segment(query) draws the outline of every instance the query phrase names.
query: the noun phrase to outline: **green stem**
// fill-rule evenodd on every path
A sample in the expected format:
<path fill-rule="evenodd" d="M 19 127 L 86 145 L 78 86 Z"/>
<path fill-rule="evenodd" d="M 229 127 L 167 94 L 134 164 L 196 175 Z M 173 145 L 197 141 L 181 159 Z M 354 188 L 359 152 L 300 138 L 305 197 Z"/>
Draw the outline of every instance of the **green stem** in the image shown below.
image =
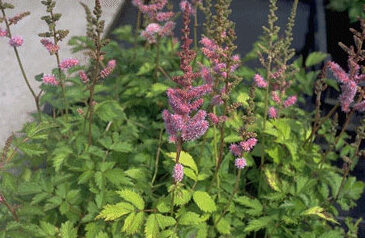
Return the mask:
<path fill-rule="evenodd" d="M 216 224 L 220 223 L 219 222 L 227 212 L 231 204 L 236 193 L 238 192 L 240 179 L 242 171 L 242 169 L 238 169 L 238 171 L 235 182 L 234 189 L 227 204 L 219 218 L 217 219 Z"/>
<path fill-rule="evenodd" d="M 158 79 L 158 73 L 160 66 L 160 51 L 161 37 L 159 36 L 157 37 L 156 50 L 155 66 L 154 77 L 154 83 L 156 83 Z"/>
<path fill-rule="evenodd" d="M 26 84 L 34 99 L 39 116 L 39 117 L 41 121 L 41 111 L 39 101 L 39 96 L 37 96 L 35 92 L 31 86 L 27 76 L 24 69 L 23 65 L 18 52 L 17 48 L 15 46 L 13 47 L 17 60 L 18 64 L 20 68 L 21 72 Z M 12 38 L 12 36 L 9 23 L 5 13 L 5 11 L 6 10 L 2 9 L 1 10 L 6 26 L 9 36 L 9 38 Z M 2 4 L 2 0 L 0 0 L 0 4 Z"/>
<path fill-rule="evenodd" d="M 160 159 L 161 146 L 163 131 L 163 129 L 160 130 L 159 141 L 158 148 L 156 153 L 155 162 L 155 169 L 151 183 L 151 186 L 152 188 L 155 181 L 158 171 L 159 157 Z"/>
<path fill-rule="evenodd" d="M 0 205 L 2 202 L 7 208 L 9 210 L 13 217 L 16 222 L 19 222 L 19 219 L 15 210 L 14 207 L 13 207 L 10 205 L 2 194 L 0 194 L 0 198 L 3 200 L 0 201 Z"/>

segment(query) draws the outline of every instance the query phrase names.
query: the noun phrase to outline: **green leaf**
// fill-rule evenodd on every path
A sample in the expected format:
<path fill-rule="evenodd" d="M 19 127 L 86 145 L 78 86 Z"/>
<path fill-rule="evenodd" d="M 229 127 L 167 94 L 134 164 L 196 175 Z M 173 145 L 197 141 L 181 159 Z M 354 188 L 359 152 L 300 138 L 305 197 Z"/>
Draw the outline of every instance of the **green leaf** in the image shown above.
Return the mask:
<path fill-rule="evenodd" d="M 144 213 L 142 212 L 137 213 L 137 214 L 133 212 L 134 213 L 129 214 L 127 218 L 125 219 L 124 224 L 122 228 L 122 231 L 125 232 L 130 235 L 135 233 L 139 230 L 143 223 L 144 217 Z"/>
<path fill-rule="evenodd" d="M 333 88 L 338 92 L 340 92 L 340 89 L 336 80 L 332 79 L 325 79 L 326 84 Z"/>
<path fill-rule="evenodd" d="M 305 62 L 305 66 L 308 67 L 312 66 L 321 62 L 328 57 L 328 54 L 320 52 L 314 52 L 310 54 L 309 54 Z"/>
<path fill-rule="evenodd" d="M 133 151 L 132 145 L 130 143 L 124 142 L 117 142 L 112 145 L 111 144 L 110 150 L 116 151 L 118 152 L 127 153 Z"/>
<path fill-rule="evenodd" d="M 146 97 L 148 98 L 149 97 L 153 97 L 166 92 L 166 90 L 170 87 L 166 85 L 161 83 L 156 83 L 152 85 L 150 93 L 149 91 Z"/>
<path fill-rule="evenodd" d="M 194 201 L 201 210 L 205 212 L 213 212 L 217 210 L 216 205 L 214 201 L 207 192 L 200 191 L 196 191 L 193 195 L 193 199 Z"/>
<path fill-rule="evenodd" d="M 72 223 L 69 220 L 61 225 L 60 231 L 61 235 L 62 238 L 77 238 L 77 228 L 74 228 Z"/>
<path fill-rule="evenodd" d="M 101 120 L 106 121 L 112 121 L 112 120 L 125 117 L 123 110 L 117 101 L 111 100 L 107 100 L 100 103 L 96 104 L 95 109 L 95 113 Z"/>
<path fill-rule="evenodd" d="M 234 200 L 238 203 L 252 209 L 249 209 L 245 210 L 246 213 L 253 216 L 258 216 L 262 214 L 263 208 L 263 207 L 259 200 L 257 199 L 250 198 L 246 196 L 241 196 L 237 198 Z"/>
<path fill-rule="evenodd" d="M 38 156 L 43 154 L 47 151 L 39 144 L 31 143 L 26 142 L 24 143 L 19 143 L 21 144 L 17 145 L 17 148 L 23 152 L 25 154 L 29 156 Z"/>
<path fill-rule="evenodd" d="M 95 238 L 109 238 L 108 234 L 104 232 L 100 231 L 96 236 Z"/>
<path fill-rule="evenodd" d="M 196 214 L 198 213 L 188 211 L 182 214 L 179 219 L 179 224 L 184 225 L 197 225 L 201 223 L 202 221 L 199 214 Z"/>
<path fill-rule="evenodd" d="M 160 214 L 156 214 L 156 218 L 158 222 L 160 228 L 163 230 L 167 227 L 172 226 L 176 224 L 176 222 L 174 218 L 169 216 L 165 216 Z"/>
<path fill-rule="evenodd" d="M 280 184 L 279 181 L 277 174 L 272 172 L 271 171 L 271 170 L 267 168 L 265 169 L 265 173 L 267 180 L 267 181 L 271 188 L 276 191 L 279 192 L 281 191 L 279 184 Z"/>
<path fill-rule="evenodd" d="M 155 65 L 149 62 L 145 62 L 140 68 L 137 74 L 136 75 L 138 76 L 146 74 L 152 71 L 153 69 L 154 71 Z"/>
<path fill-rule="evenodd" d="M 180 163 L 184 166 L 188 167 L 194 170 L 195 173 L 198 174 L 198 169 L 196 164 L 194 160 L 191 155 L 187 153 L 188 152 L 181 151 L 180 155 L 179 162 Z M 167 156 L 171 158 L 171 159 L 175 161 L 176 155 L 175 151 L 170 153 L 167 153 Z"/>
<path fill-rule="evenodd" d="M 139 210 L 143 210 L 145 206 L 145 204 L 143 198 L 137 193 L 133 191 L 128 189 L 125 189 L 121 191 L 116 192 L 123 198 L 123 199 L 131 203 L 136 206 Z"/>
<path fill-rule="evenodd" d="M 122 216 L 130 213 L 134 211 L 136 209 L 130 203 L 122 202 L 121 202 L 114 205 L 106 205 L 100 213 L 96 218 L 100 219 L 100 218 L 105 220 L 106 221 L 115 220 Z"/>
<path fill-rule="evenodd" d="M 40 221 L 40 226 L 43 231 L 49 236 L 55 236 L 57 232 L 57 228 L 53 225 L 49 223 L 44 221 Z"/>
<path fill-rule="evenodd" d="M 252 220 L 251 220 L 245 228 L 244 231 L 246 232 L 257 231 L 261 229 L 266 227 L 270 222 L 272 219 L 272 217 L 266 216 L 256 219 Z"/>
<path fill-rule="evenodd" d="M 146 238 L 158 238 L 159 236 L 159 225 L 156 216 L 156 214 L 152 214 L 148 216 L 145 226 L 145 234 Z"/>
<path fill-rule="evenodd" d="M 222 218 L 221 218 L 217 224 L 215 224 L 216 229 L 217 229 L 220 234 L 226 235 L 230 234 L 230 228 L 231 230 L 230 222 L 226 219 L 224 217 Z"/>
<path fill-rule="evenodd" d="M 191 197 L 191 193 L 188 190 L 182 189 L 178 191 L 175 191 L 174 196 L 175 194 L 174 204 L 177 205 L 181 206 L 186 204 L 190 201 Z"/>
<path fill-rule="evenodd" d="M 58 171 L 60 170 L 62 165 L 64 162 L 73 152 L 70 148 L 63 146 L 64 147 L 59 147 L 55 149 L 55 150 L 52 154 L 53 167 L 54 167 L 56 172 L 60 172 Z"/>
<path fill-rule="evenodd" d="M 48 136 L 48 132 L 47 130 L 58 126 L 54 123 L 53 123 L 45 121 L 44 122 L 40 122 L 39 124 L 34 123 L 30 123 L 25 129 L 25 131 L 27 135 L 30 139 L 46 139 Z"/>
<path fill-rule="evenodd" d="M 314 206 L 314 207 L 308 209 L 301 213 L 303 214 L 300 214 L 305 216 L 312 215 L 316 215 L 324 219 L 333 223 L 339 224 L 332 216 L 324 211 L 324 208 L 318 206 Z"/>
<path fill-rule="evenodd" d="M 132 186 L 133 184 L 128 177 L 124 176 L 123 170 L 118 168 L 114 168 L 110 170 L 107 170 L 104 174 L 104 175 L 112 184 L 117 185 L 117 186 L 122 184 L 125 185 L 130 185 Z"/>

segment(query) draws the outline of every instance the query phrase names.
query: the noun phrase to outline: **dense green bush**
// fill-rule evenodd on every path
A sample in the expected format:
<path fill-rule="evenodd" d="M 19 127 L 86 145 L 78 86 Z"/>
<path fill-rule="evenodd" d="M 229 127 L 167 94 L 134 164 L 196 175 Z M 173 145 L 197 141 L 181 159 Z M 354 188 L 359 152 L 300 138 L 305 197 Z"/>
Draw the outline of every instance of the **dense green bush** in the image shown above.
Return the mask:
<path fill-rule="evenodd" d="M 0 176 L 0 237 L 61 237 L 65 238 L 148 237 L 274 237 L 328 238 L 357 237 L 357 227 L 360 220 L 345 219 L 346 231 L 337 218 L 340 209 L 346 211 L 355 206 L 363 191 L 364 184 L 350 174 L 362 153 L 359 148 L 365 132 L 365 123 L 360 124 L 354 143 L 344 130 L 337 132 L 337 110 L 339 103 L 327 114 L 321 112 L 320 103 L 321 94 L 328 85 L 340 91 L 336 81 L 326 76 L 327 63 L 322 72 L 309 70 L 314 66 L 322 63 L 328 55 L 318 52 L 311 53 L 304 62 L 301 57 L 293 61 L 294 51 L 290 47 L 296 4 L 295 0 L 286 31 L 281 35 L 276 24 L 276 0 L 271 0 L 269 20 L 262 38 L 242 61 L 259 59 L 264 67 L 255 69 L 241 65 L 228 77 L 222 76 L 221 72 L 210 71 L 215 83 L 215 89 L 205 96 L 204 111 L 228 118 L 219 123 L 212 123 L 202 138 L 181 144 L 179 133 L 174 143 L 169 143 L 161 112 L 169 107 L 166 89 L 178 87 L 171 79 L 182 74 L 180 59 L 187 48 L 178 49 L 187 42 L 185 37 L 180 44 L 171 37 L 157 37 L 156 42 L 150 44 L 128 26 L 113 31 L 115 39 L 135 45 L 129 49 L 121 48 L 117 42 L 102 40 L 101 35 L 104 23 L 100 19 L 101 15 L 100 2 L 96 0 L 94 12 L 84 6 L 88 17 L 87 37 L 73 37 L 69 42 L 75 51 L 85 51 L 90 57 L 89 65 L 73 67 L 64 72 L 57 68 L 53 72 L 59 83 L 55 85 L 45 83 L 43 73 L 34 78 L 43 82 L 38 103 L 52 105 L 52 114 L 35 113 L 35 121 L 25 125 L 23 130 L 9 138 L 2 154 Z M 206 13 L 206 36 L 212 38 L 221 47 L 227 46 L 225 54 L 218 52 L 228 68 L 232 65 L 234 29 L 228 18 L 230 0 L 218 0 L 215 6 L 208 0 L 203 3 L 194 2 Z M 229 145 L 244 141 L 249 138 L 257 138 L 258 142 L 250 152 L 244 152 L 236 157 L 244 157 L 246 165 L 243 169 L 235 166 L 235 156 L 230 153 Z M 279 95 L 297 95 L 298 105 L 274 104 L 269 95 L 275 86 L 287 89 Z M 214 67 L 200 48 L 196 48 L 197 57 L 191 61 L 192 68 L 198 72 L 203 66 Z M 312 96 L 314 90 L 317 98 L 315 112 L 304 111 L 298 106 L 304 103 L 307 96 Z M 184 178 L 180 181 L 171 177 L 175 162 L 183 165 Z M 256 73 L 262 74 L 269 86 L 261 90 L 252 80 Z M 102 73 L 114 59 L 117 63 L 113 72 L 104 77 Z M 56 32 L 55 24 L 58 19 L 47 19 L 51 33 Z M 221 96 L 223 104 L 213 105 L 209 103 L 215 95 Z M 268 118 L 270 105 L 277 107 L 277 117 Z M 232 27 L 224 37 L 218 25 Z M 55 3 L 50 0 L 43 2 L 51 13 Z M 183 14 L 186 31 L 189 17 L 186 8 Z M 344 128 L 354 113 L 356 107 L 351 107 Z M 80 71 L 84 70 L 89 79 L 86 84 Z M 9 6 L 0 1 L 0 8 L 4 11 Z M 319 139 L 325 143 L 325 149 L 316 143 Z M 358 35 L 359 41 L 365 39 L 364 32 Z M 344 163 L 341 170 L 334 163 Z M 360 103 L 363 94 L 355 97 Z M 215 8 L 213 17 L 209 7 Z M 227 92 L 221 94 L 223 84 Z M 355 55 L 362 58 L 360 50 Z"/>

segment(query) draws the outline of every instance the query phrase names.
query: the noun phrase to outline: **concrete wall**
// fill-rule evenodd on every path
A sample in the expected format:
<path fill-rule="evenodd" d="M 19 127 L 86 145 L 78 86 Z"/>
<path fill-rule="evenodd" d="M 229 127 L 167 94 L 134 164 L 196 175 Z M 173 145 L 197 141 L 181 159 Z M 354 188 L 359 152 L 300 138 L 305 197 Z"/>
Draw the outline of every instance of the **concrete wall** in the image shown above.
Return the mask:
<path fill-rule="evenodd" d="M 8 38 L 0 38 L 0 147 L 2 147 L 7 137 L 13 132 L 19 131 L 24 123 L 31 120 L 30 113 L 36 111 L 34 100 L 27 87 L 22 76 L 15 57 L 14 51 L 8 44 Z M 35 91 L 39 92 L 38 88 L 39 84 L 34 80 L 34 76 L 41 73 L 50 73 L 51 69 L 56 67 L 56 60 L 54 56 L 50 56 L 46 49 L 41 45 L 38 33 L 47 31 L 48 27 L 45 22 L 40 19 L 41 16 L 46 15 L 45 8 L 41 3 L 41 0 L 5 0 L 15 5 L 15 9 L 7 10 L 8 17 L 12 17 L 18 13 L 25 11 L 30 11 L 31 15 L 27 17 L 11 28 L 13 35 L 21 35 L 24 39 L 24 44 L 18 50 L 28 77 Z M 86 21 L 84 11 L 78 1 L 72 0 L 58 0 L 55 8 L 55 12 L 62 13 L 62 17 L 58 23 L 57 29 L 66 29 L 70 30 L 70 34 L 60 45 L 60 52 L 61 60 L 71 56 L 70 48 L 66 45 L 71 36 L 78 35 L 85 35 Z M 106 27 L 110 24 L 125 0 L 100 0 L 103 7 L 103 18 L 106 22 Z M 94 4 L 94 0 L 79 0 L 92 8 Z M 73 55 L 81 60 L 86 58 L 80 54 L 78 55 Z M 4 23 L 0 26 L 5 29 Z"/>

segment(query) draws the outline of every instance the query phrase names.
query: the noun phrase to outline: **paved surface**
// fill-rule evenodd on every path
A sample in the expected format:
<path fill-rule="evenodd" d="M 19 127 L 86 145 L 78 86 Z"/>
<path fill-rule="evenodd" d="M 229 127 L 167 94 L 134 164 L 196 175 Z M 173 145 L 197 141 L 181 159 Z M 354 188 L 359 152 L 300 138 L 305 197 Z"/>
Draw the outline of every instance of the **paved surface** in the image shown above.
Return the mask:
<path fill-rule="evenodd" d="M 13 49 L 9 47 L 7 38 L 0 38 L 0 147 L 2 147 L 6 139 L 11 133 L 20 130 L 24 123 L 31 120 L 30 114 L 36 110 L 34 101 L 23 79 L 15 57 Z M 17 7 L 11 10 L 7 10 L 7 15 L 11 17 L 18 13 L 25 11 L 30 11 L 31 15 L 26 17 L 12 28 L 13 35 L 21 35 L 24 39 L 23 47 L 19 47 L 19 53 L 25 69 L 33 87 L 37 93 L 39 84 L 34 80 L 34 76 L 40 73 L 50 73 L 51 69 L 56 66 L 56 61 L 54 56 L 50 56 L 46 49 L 39 43 L 40 39 L 37 33 L 48 31 L 48 27 L 44 21 L 40 20 L 41 16 L 45 15 L 45 8 L 40 2 L 40 0 L 7 0 Z M 62 13 L 62 17 L 58 23 L 57 29 L 70 29 L 70 35 L 60 44 L 61 50 L 60 49 L 61 60 L 71 56 L 70 49 L 67 45 L 67 41 L 74 35 L 85 35 L 86 21 L 84 11 L 78 1 L 72 0 L 58 0 L 56 5 L 55 12 Z M 100 0 L 103 7 L 103 17 L 108 27 L 119 10 L 124 0 Z M 95 0 L 79 0 L 92 8 Z M 82 60 L 84 57 L 80 54 L 75 56 Z M 3 23 L 1 28 L 5 29 Z"/>

